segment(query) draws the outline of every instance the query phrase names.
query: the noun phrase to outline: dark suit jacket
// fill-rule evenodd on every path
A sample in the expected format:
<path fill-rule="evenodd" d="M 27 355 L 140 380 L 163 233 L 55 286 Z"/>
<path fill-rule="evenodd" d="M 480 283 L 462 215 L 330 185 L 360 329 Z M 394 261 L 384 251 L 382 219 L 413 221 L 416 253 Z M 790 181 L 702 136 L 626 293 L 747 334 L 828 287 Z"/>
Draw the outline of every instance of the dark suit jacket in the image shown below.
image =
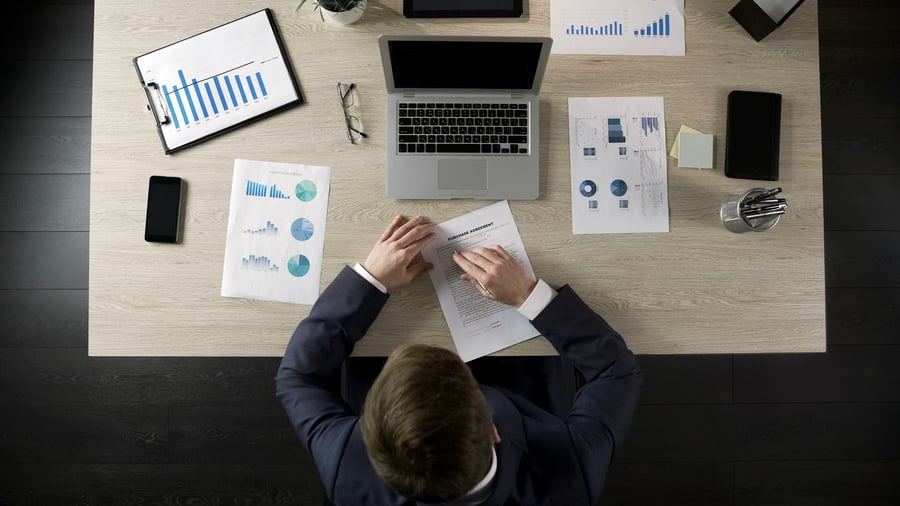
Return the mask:
<path fill-rule="evenodd" d="M 567 506 L 597 504 L 616 445 L 623 441 L 638 401 L 642 372 L 620 336 L 566 285 L 532 323 L 553 345 L 579 369 L 586 379 L 565 419 L 554 416 L 514 393 L 481 385 L 502 441 L 496 447 L 498 466 L 492 495 L 484 505 L 542 504 Z M 306 444 L 317 466 L 328 497 L 335 505 L 405 505 L 407 500 L 396 494 L 376 475 L 368 459 L 357 417 L 340 395 L 341 363 L 349 356 L 356 341 L 361 340 L 389 297 L 378 290 L 347 266 L 323 293 L 293 334 L 276 377 L 277 393 L 300 439 Z"/>

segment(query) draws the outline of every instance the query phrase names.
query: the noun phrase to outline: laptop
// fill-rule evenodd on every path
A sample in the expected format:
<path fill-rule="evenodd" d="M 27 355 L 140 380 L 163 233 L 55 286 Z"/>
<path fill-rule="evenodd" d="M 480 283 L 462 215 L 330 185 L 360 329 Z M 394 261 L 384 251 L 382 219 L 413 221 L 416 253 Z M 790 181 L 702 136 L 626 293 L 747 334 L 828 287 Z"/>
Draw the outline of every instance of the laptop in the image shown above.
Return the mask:
<path fill-rule="evenodd" d="M 382 36 L 378 39 L 388 92 L 387 157 L 387 195 L 397 199 L 437 199 L 460 198 L 491 199 L 536 199 L 539 194 L 539 92 L 549 56 L 552 39 L 537 37 Z"/>

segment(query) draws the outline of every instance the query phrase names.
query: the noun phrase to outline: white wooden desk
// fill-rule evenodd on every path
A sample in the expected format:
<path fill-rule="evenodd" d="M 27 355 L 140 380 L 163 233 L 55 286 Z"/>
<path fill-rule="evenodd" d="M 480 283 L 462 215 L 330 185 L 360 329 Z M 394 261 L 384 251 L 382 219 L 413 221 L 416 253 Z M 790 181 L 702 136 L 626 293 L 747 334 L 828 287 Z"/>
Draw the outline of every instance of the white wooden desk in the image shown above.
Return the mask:
<path fill-rule="evenodd" d="M 275 0 L 264 6 L 233 0 L 206 2 L 96 0 L 95 11 L 90 237 L 89 353 L 96 356 L 280 356 L 295 326 L 310 310 L 306 306 L 219 297 L 233 162 L 237 158 L 333 166 L 322 288 L 347 264 L 363 259 L 393 214 L 425 215 L 438 222 L 484 206 L 487 201 L 395 201 L 385 197 L 385 86 L 376 40 L 380 33 L 549 35 L 549 1 L 531 0 L 521 20 L 406 20 L 399 0 L 371 1 L 362 21 L 349 27 L 323 24 L 309 4 L 295 14 L 296 0 Z M 541 118 L 541 197 L 536 201 L 511 201 L 511 207 L 536 273 L 552 284 L 568 283 L 621 332 L 636 353 L 716 353 L 825 351 L 825 318 L 822 181 L 816 2 L 806 2 L 783 27 L 758 44 L 726 13 L 733 2 L 693 0 L 687 1 L 687 57 L 628 57 L 552 55 L 542 89 Z M 171 156 L 163 155 L 131 58 L 266 6 L 273 10 L 307 103 Z M 669 158 L 670 234 L 572 235 L 567 103 L 568 96 L 663 96 L 669 147 L 681 123 L 716 135 L 716 170 L 681 169 Z M 739 234 L 728 233 L 719 221 L 718 206 L 729 195 L 757 186 L 757 182 L 725 178 L 723 171 L 726 95 L 734 88 L 782 93 L 781 186 L 791 205 L 790 212 L 772 232 Z M 357 355 L 386 355 L 399 343 L 413 340 L 452 348 L 447 326 L 427 275 L 394 294 L 367 337 L 356 346 Z M 142 238 L 148 177 L 152 174 L 182 176 L 189 184 L 184 240 L 180 245 L 148 244 Z M 338 80 L 358 84 L 358 113 L 370 138 L 357 146 L 348 143 L 334 87 Z M 548 354 L 553 350 L 542 337 L 505 350 L 503 354 Z"/>

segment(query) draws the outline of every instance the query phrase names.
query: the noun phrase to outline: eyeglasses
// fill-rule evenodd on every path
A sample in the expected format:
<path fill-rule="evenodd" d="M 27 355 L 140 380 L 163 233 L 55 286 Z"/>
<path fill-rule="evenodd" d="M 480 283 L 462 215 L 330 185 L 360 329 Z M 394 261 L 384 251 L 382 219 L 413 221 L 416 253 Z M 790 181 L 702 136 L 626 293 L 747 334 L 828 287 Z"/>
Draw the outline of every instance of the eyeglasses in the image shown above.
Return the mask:
<path fill-rule="evenodd" d="M 361 131 L 361 123 L 358 117 L 353 115 L 349 114 L 349 108 L 354 105 L 354 98 L 353 91 L 356 87 L 353 82 L 348 85 L 337 82 L 337 89 L 343 112 L 347 129 L 347 136 L 351 143 L 354 143 L 361 138 L 367 138 L 367 134 Z"/>

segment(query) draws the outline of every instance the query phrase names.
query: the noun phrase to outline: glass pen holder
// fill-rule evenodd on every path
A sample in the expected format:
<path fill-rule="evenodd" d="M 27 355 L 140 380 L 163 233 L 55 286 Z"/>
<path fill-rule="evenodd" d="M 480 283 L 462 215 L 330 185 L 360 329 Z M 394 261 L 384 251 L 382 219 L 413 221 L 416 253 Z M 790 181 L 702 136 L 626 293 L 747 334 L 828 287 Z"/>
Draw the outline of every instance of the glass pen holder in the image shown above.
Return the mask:
<path fill-rule="evenodd" d="M 748 215 L 747 209 L 749 204 L 753 199 L 766 191 L 764 188 L 753 188 L 742 194 L 733 196 L 723 203 L 720 209 L 720 218 L 726 228 L 730 231 L 736 233 L 740 233 L 752 231 L 757 232 L 761 232 L 772 229 L 779 222 L 783 212 L 777 214 L 773 214 L 761 216 Z"/>

